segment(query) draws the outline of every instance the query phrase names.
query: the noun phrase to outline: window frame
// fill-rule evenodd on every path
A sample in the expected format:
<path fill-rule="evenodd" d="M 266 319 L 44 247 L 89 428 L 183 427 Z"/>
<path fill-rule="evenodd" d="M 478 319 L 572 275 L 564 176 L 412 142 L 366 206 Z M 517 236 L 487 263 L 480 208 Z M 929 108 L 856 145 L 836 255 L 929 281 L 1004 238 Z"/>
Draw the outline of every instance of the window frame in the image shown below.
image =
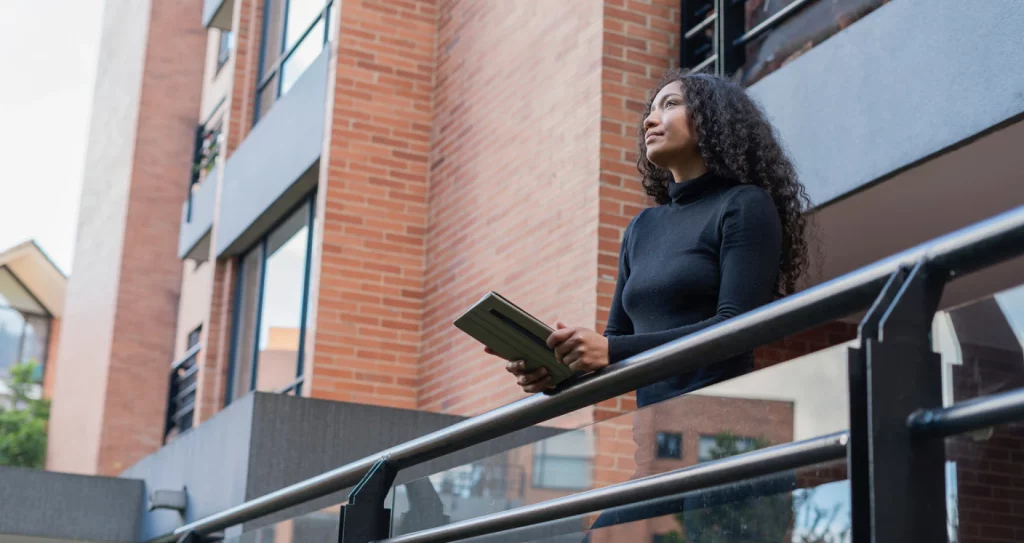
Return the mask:
<path fill-rule="evenodd" d="M 222 68 L 227 64 L 230 59 L 233 48 L 231 43 L 233 35 L 231 30 L 227 30 L 219 29 L 217 64 L 215 74 L 219 74 Z M 227 44 L 224 43 L 226 39 Z"/>
<path fill-rule="evenodd" d="M 9 266 L 0 264 L 0 271 L 6 272 L 14 281 L 31 299 L 38 307 L 42 309 L 42 313 L 36 312 L 5 304 L 0 304 L 0 311 L 9 310 L 18 313 L 22 319 L 22 328 L 18 340 L 18 345 L 16 358 L 12 365 L 22 363 L 22 358 L 24 354 L 25 333 L 28 326 L 28 318 L 31 317 L 45 320 L 47 333 L 42 355 L 42 360 L 37 360 L 39 375 L 45 375 L 46 367 L 48 362 L 50 342 L 53 325 L 53 316 L 39 298 L 32 292 Z"/>
<path fill-rule="evenodd" d="M 683 444 L 683 432 L 661 431 L 657 431 L 655 435 L 655 458 L 659 460 L 682 460 L 684 455 Z M 673 456 L 667 454 L 663 455 L 662 447 L 658 440 L 658 436 L 672 437 L 678 439 L 678 456 Z"/>
<path fill-rule="evenodd" d="M 253 250 L 259 250 L 259 273 L 257 281 L 259 285 L 254 306 L 256 313 L 252 338 L 249 382 L 245 394 L 239 395 L 239 398 L 256 390 L 259 366 L 259 343 L 261 336 L 263 305 L 266 284 L 267 240 L 280 226 L 304 206 L 308 206 L 306 214 L 306 250 L 299 323 L 299 339 L 296 354 L 296 377 L 289 385 L 273 392 L 279 394 L 292 393 L 297 396 L 301 396 L 302 386 L 305 382 L 305 335 L 308 327 L 310 288 L 313 246 L 314 224 L 316 213 L 316 194 L 313 193 L 302 198 L 269 228 L 261 235 L 259 239 L 235 260 L 240 263 L 237 267 L 232 308 L 232 318 L 231 335 L 228 364 L 228 376 L 225 392 L 225 407 L 234 401 L 236 374 L 240 368 L 236 360 L 239 353 L 241 299 L 243 293 L 244 267 L 240 264 L 241 260 Z"/>
<path fill-rule="evenodd" d="M 301 33 L 298 38 L 290 47 L 286 48 L 285 34 L 288 24 L 288 18 L 291 0 L 262 0 L 262 26 L 259 52 L 257 84 L 255 94 L 252 125 L 255 126 L 261 119 L 261 113 L 264 89 L 272 82 L 276 87 L 273 95 L 274 104 L 281 98 L 281 74 L 283 66 L 293 54 L 309 37 L 313 29 L 322 19 L 325 23 L 322 40 L 322 47 L 326 47 L 331 38 L 331 29 L 330 18 L 334 0 L 325 0 L 323 6 Z M 265 66 L 267 54 L 266 48 L 269 22 L 269 11 L 273 1 L 284 2 L 280 28 L 276 30 L 279 34 L 279 54 L 272 66 Z"/>

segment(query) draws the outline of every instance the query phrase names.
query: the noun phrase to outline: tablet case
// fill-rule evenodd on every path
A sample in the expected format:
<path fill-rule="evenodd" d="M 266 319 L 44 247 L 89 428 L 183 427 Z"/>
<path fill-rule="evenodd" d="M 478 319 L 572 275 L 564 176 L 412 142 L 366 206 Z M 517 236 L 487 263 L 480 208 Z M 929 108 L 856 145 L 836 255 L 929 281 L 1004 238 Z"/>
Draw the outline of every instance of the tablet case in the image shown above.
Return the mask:
<path fill-rule="evenodd" d="M 546 340 L 553 330 L 548 326 L 510 302 L 499 294 L 491 291 L 453 322 L 455 326 L 484 344 L 501 357 L 510 360 L 525 360 L 527 369 L 547 368 L 552 384 L 557 384 L 572 376 L 572 370 L 557 360 L 553 350 L 547 347 Z"/>

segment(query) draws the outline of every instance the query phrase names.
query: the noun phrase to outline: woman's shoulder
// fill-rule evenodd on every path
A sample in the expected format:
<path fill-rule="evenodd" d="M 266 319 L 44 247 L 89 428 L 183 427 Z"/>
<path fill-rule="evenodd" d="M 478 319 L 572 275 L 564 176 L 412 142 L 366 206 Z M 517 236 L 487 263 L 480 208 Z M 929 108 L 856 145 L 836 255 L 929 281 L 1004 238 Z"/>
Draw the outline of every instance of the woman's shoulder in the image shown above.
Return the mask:
<path fill-rule="evenodd" d="M 774 200 L 768 191 L 762 188 L 748 184 L 740 184 L 738 183 L 723 190 L 721 199 L 722 207 L 722 211 L 740 211 L 749 210 L 753 212 L 762 211 L 770 211 L 776 214 L 776 208 Z"/>

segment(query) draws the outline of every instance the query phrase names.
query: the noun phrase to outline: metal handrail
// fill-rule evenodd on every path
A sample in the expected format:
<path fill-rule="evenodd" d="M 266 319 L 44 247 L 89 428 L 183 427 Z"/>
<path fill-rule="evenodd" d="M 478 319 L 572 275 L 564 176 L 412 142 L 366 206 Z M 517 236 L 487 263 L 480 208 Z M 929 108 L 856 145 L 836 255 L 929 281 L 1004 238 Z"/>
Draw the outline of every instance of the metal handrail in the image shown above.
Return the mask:
<path fill-rule="evenodd" d="M 379 459 L 387 459 L 398 471 L 534 425 L 681 373 L 715 363 L 819 324 L 846 316 L 868 307 L 894 272 L 924 261 L 932 270 L 947 272 L 950 278 L 958 277 L 999 263 L 1024 252 L 1024 205 L 1014 209 L 896 254 L 833 280 L 632 357 L 588 376 L 570 381 L 555 393 L 534 395 L 345 465 L 180 527 L 171 533 L 152 539 L 151 543 L 168 543 L 187 533 L 208 534 L 330 494 L 356 484 Z"/>
<path fill-rule="evenodd" d="M 428 543 L 459 540 L 597 511 L 627 504 L 730 483 L 846 457 L 848 432 L 839 432 L 802 441 L 783 444 L 700 464 L 539 503 L 382 540 L 377 543 Z"/>
<path fill-rule="evenodd" d="M 1024 388 L 1013 390 L 977 398 L 959 403 L 943 408 L 920 410 L 912 414 L 907 421 L 908 426 L 918 434 L 936 437 L 949 436 L 1024 418 Z"/>

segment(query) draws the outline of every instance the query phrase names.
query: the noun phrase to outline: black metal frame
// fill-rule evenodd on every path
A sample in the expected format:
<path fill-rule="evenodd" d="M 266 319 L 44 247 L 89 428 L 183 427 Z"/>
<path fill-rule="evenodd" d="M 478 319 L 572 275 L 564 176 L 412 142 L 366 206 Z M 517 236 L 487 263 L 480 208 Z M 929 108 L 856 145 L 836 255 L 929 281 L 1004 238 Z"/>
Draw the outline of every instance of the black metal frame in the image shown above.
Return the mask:
<path fill-rule="evenodd" d="M 225 393 L 225 405 L 231 404 L 235 391 L 235 374 L 239 368 L 236 359 L 238 354 L 239 322 L 239 315 L 243 290 L 244 267 L 241 263 L 252 250 L 260 250 L 259 267 L 259 284 L 257 298 L 255 305 L 256 317 L 254 325 L 257 332 L 253 334 L 253 347 L 250 380 L 247 391 L 255 390 L 257 381 L 259 331 L 262 324 L 263 299 L 264 295 L 267 257 L 267 241 L 272 233 L 304 206 L 308 206 L 306 220 L 306 256 L 302 291 L 296 369 L 296 379 L 287 386 L 274 392 L 283 394 L 291 392 L 300 397 L 304 380 L 305 335 L 308 327 L 309 292 L 311 276 L 314 226 L 316 213 L 316 194 L 313 193 L 304 198 L 274 223 L 260 239 L 237 259 L 239 263 L 236 272 L 235 296 L 232 311 L 232 320 L 230 350 L 228 365 L 228 376 Z"/>
<path fill-rule="evenodd" d="M 942 408 L 941 363 L 930 347 L 930 325 L 946 281 L 1024 254 L 1024 205 L 893 256 L 836 279 L 638 355 L 590 375 L 568 381 L 552 394 L 537 394 L 359 460 L 189 524 L 151 542 L 164 543 L 190 531 L 210 533 L 339 491 L 359 481 L 347 507 L 357 504 L 363 527 L 353 527 L 356 509 L 345 509 L 340 533 L 343 543 L 418 543 L 448 541 L 499 532 L 693 490 L 699 490 L 846 457 L 851 480 L 854 542 L 933 541 L 946 535 L 943 437 L 1024 417 L 1024 389 Z M 383 503 L 395 472 L 539 423 L 685 371 L 712 364 L 811 327 L 867 309 L 861 328 L 859 348 L 850 351 L 851 430 L 768 448 L 525 507 L 386 539 L 382 519 L 390 515 Z"/>
<path fill-rule="evenodd" d="M 197 374 L 199 370 L 198 357 L 202 347 L 198 343 L 189 347 L 180 360 L 171 364 L 168 391 L 168 401 L 163 436 L 165 445 L 171 432 L 176 429 L 181 433 L 192 428 L 198 384 Z"/>
<path fill-rule="evenodd" d="M 297 49 L 306 41 L 315 26 L 322 20 L 324 24 L 324 33 L 321 45 L 326 46 L 331 37 L 331 29 L 330 18 L 334 0 L 325 0 L 321 9 L 293 44 L 285 49 L 290 0 L 263 0 L 262 14 L 263 18 L 259 60 L 259 72 L 258 83 L 255 94 L 253 117 L 253 126 L 259 122 L 261 115 L 263 91 L 272 80 L 276 86 L 274 97 L 275 103 L 281 96 L 281 86 L 283 66 Z M 275 2 L 283 2 L 281 23 L 280 34 L 280 50 L 277 58 L 272 66 L 265 66 L 267 37 L 269 22 L 268 12 Z"/>
<path fill-rule="evenodd" d="M 683 34 L 680 43 L 680 64 L 683 68 L 696 72 L 707 71 L 724 76 L 734 74 L 746 61 L 745 46 L 768 31 L 780 25 L 801 10 L 818 0 L 795 0 L 749 31 L 745 31 L 745 0 L 681 0 Z"/>

